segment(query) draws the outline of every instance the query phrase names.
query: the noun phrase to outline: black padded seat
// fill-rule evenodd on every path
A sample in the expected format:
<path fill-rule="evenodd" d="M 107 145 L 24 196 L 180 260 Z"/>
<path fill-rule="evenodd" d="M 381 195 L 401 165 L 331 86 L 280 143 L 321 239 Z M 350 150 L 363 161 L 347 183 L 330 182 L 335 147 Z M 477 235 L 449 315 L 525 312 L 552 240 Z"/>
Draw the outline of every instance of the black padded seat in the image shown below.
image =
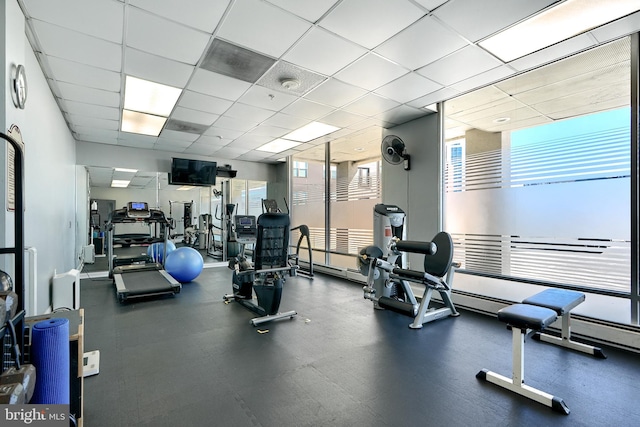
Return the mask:
<path fill-rule="evenodd" d="M 558 345 L 589 354 L 599 358 L 607 358 L 601 348 L 573 341 L 571 337 L 571 310 L 586 300 L 585 294 L 581 292 L 563 289 L 549 288 L 523 300 L 523 304 L 547 308 L 555 311 L 562 321 L 560 338 L 546 333 L 539 333 L 534 335 L 534 339 Z"/>
<path fill-rule="evenodd" d="M 536 331 L 540 331 L 547 327 L 557 319 L 557 315 L 555 311 L 551 309 L 534 305 L 522 304 L 516 304 L 506 307 L 498 311 L 497 314 L 499 320 L 513 327 L 521 329 L 530 329 Z"/>
<path fill-rule="evenodd" d="M 527 298 L 521 302 L 524 304 L 529 304 L 549 308 L 555 311 L 560 316 L 561 316 L 570 311 L 578 305 L 585 301 L 585 294 L 581 292 L 562 289 L 546 289 L 546 290 Z"/>

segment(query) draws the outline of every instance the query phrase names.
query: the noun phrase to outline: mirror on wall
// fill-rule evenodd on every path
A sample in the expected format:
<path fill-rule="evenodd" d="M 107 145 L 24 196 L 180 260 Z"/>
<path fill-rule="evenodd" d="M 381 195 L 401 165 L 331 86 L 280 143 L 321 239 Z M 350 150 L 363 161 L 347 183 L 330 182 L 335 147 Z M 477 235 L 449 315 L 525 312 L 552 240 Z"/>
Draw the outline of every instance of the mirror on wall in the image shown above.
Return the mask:
<path fill-rule="evenodd" d="M 91 241 L 95 247 L 96 259 L 93 265 L 86 266 L 89 270 L 99 271 L 101 262 L 99 255 L 103 254 L 105 225 L 110 211 L 124 207 L 129 201 L 138 201 L 147 202 L 149 206 L 163 211 L 171 223 L 170 239 L 178 246 L 187 245 L 199 250 L 203 257 L 205 264 L 224 262 L 237 255 L 240 249 L 234 241 L 232 231 L 233 215 L 240 214 L 259 215 L 262 211 L 262 199 L 266 198 L 266 181 L 250 181 L 218 177 L 215 186 L 190 186 L 169 184 L 168 174 L 164 172 L 148 172 L 99 167 L 87 167 L 89 178 L 89 226 L 87 231 Z M 142 224 L 118 224 L 126 229 L 116 230 L 116 233 L 135 234 L 152 233 Z M 128 182 L 127 187 L 113 187 L 119 182 Z M 147 248 L 140 248 L 141 252 Z"/>

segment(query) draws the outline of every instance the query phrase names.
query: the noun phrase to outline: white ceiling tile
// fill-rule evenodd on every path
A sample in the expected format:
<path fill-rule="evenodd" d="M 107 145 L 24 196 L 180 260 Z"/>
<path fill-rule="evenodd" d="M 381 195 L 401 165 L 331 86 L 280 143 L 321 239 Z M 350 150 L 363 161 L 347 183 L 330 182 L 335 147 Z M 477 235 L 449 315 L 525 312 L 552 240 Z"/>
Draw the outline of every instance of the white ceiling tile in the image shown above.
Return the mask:
<path fill-rule="evenodd" d="M 364 95 L 367 91 L 361 88 L 350 85 L 340 81 L 334 78 L 330 78 L 305 96 L 306 99 L 339 108 L 355 99 Z"/>
<path fill-rule="evenodd" d="M 67 112 L 73 114 L 112 120 L 120 120 L 120 115 L 119 108 L 95 105 L 68 100 L 64 100 L 65 110 Z"/>
<path fill-rule="evenodd" d="M 425 13 L 422 9 L 407 0 L 396 0 L 392 1 L 386 0 L 344 0 L 320 21 L 319 25 L 345 38 L 353 41 L 367 48 L 372 49 L 415 21 L 422 17 Z"/>
<path fill-rule="evenodd" d="M 199 155 L 210 155 L 214 153 L 216 149 L 215 147 L 206 144 L 202 144 L 194 143 L 184 150 L 185 153 L 187 153 Z"/>
<path fill-rule="evenodd" d="M 178 101 L 178 106 L 191 109 L 207 112 L 220 115 L 224 113 L 233 103 L 228 100 L 185 90 Z"/>
<path fill-rule="evenodd" d="M 398 78 L 398 79 L 379 88 L 375 92 L 378 94 L 402 103 L 404 103 L 440 89 L 442 86 L 422 76 L 415 73 L 411 73 Z"/>
<path fill-rule="evenodd" d="M 220 116 L 218 115 L 209 113 L 201 111 L 190 109 L 182 107 L 176 107 L 171 115 L 171 119 L 175 119 L 188 122 L 206 125 L 211 125 Z"/>
<path fill-rule="evenodd" d="M 251 87 L 250 83 L 200 68 L 197 68 L 189 85 L 188 89 L 193 91 L 234 101 L 239 98 Z"/>
<path fill-rule="evenodd" d="M 233 147 L 226 146 L 215 152 L 216 156 L 219 156 L 225 158 L 231 159 L 235 159 L 239 156 L 245 154 L 251 150 L 239 147 Z"/>
<path fill-rule="evenodd" d="M 118 134 L 118 130 L 108 129 L 103 129 L 92 127 L 76 126 L 76 132 L 81 135 L 108 139 L 115 138 L 117 139 Z"/>
<path fill-rule="evenodd" d="M 523 0 L 485 0 L 481 1 L 473 0 L 457 0 L 448 2 L 434 12 L 434 15 L 448 26 L 471 41 L 475 42 L 531 15 L 558 1 L 556 0 L 541 0 L 537 1 Z"/>
<path fill-rule="evenodd" d="M 258 0 L 236 0 L 224 21 L 217 35 L 229 41 L 271 56 L 278 58 L 310 28 L 309 23 L 297 17 L 287 13 L 272 5 Z"/>
<path fill-rule="evenodd" d="M 370 93 L 348 105 L 342 108 L 345 110 L 366 116 L 374 116 L 382 112 L 398 106 L 398 102 Z"/>
<path fill-rule="evenodd" d="M 322 104 L 305 99 L 301 98 L 299 99 L 282 110 L 283 113 L 301 117 L 313 120 L 326 114 L 333 110 L 333 108 Z"/>
<path fill-rule="evenodd" d="M 261 108 L 245 104 L 240 103 L 238 102 L 233 105 L 225 112 L 225 116 L 239 119 L 256 124 L 262 122 L 276 113 L 274 111 Z"/>
<path fill-rule="evenodd" d="M 58 86 L 61 92 L 62 97 L 69 100 L 110 107 L 120 107 L 120 97 L 119 93 L 79 86 L 63 82 L 58 82 Z"/>
<path fill-rule="evenodd" d="M 118 141 L 118 145 L 123 146 L 134 148 L 145 149 L 153 149 L 155 143 L 155 139 L 153 140 L 146 141 L 134 140 L 123 140 L 119 139 Z M 131 187 L 131 182 L 130 185 Z"/>
<path fill-rule="evenodd" d="M 308 124 L 310 120 L 299 117 L 281 113 L 277 113 L 265 121 L 261 125 L 275 126 L 288 129 L 293 130 Z"/>
<path fill-rule="evenodd" d="M 421 5 L 427 9 L 427 10 L 431 11 L 438 7 L 439 6 L 447 2 L 449 0 L 415 0 L 415 2 Z"/>
<path fill-rule="evenodd" d="M 275 139 L 272 137 L 261 135 L 246 134 L 239 138 L 238 138 L 226 146 L 228 147 L 237 148 L 248 149 L 252 150 L 265 144 Z"/>
<path fill-rule="evenodd" d="M 29 17 L 48 22 L 79 32 L 116 43 L 122 43 L 124 5 L 120 2 L 106 1 L 58 0 L 54 1 L 46 0 L 23 0 L 26 10 Z M 73 10 L 73 17 L 69 16 L 68 10 Z"/>
<path fill-rule="evenodd" d="M 318 120 L 323 123 L 339 127 L 340 128 L 345 128 L 351 125 L 361 122 L 367 118 L 357 114 L 355 114 L 341 110 L 337 110 L 327 115 Z M 332 132 L 331 137 L 334 136 Z"/>
<path fill-rule="evenodd" d="M 448 86 L 502 65 L 501 62 L 480 48 L 475 46 L 468 46 L 455 53 L 417 70 L 418 73 L 444 86 Z"/>
<path fill-rule="evenodd" d="M 365 54 L 367 50 L 356 44 L 350 42 L 318 27 L 313 27 L 283 58 L 287 61 L 308 69 L 330 76 L 332 75 L 353 61 Z"/>
<path fill-rule="evenodd" d="M 237 157 L 238 160 L 260 162 L 267 158 L 271 157 L 271 153 L 267 152 L 257 151 L 251 151 Z"/>
<path fill-rule="evenodd" d="M 228 129 L 234 131 L 240 131 L 245 132 L 251 129 L 257 125 L 253 120 L 248 120 L 230 117 L 226 116 L 221 116 L 214 124 L 216 128 Z"/>
<path fill-rule="evenodd" d="M 431 16 L 426 16 L 406 29 L 376 48 L 376 52 L 412 70 L 419 68 L 447 55 L 469 44 L 463 38 L 443 25 Z"/>
<path fill-rule="evenodd" d="M 295 14 L 310 22 L 314 23 L 328 11 L 339 0 L 316 0 L 308 2 L 297 0 L 266 0 L 269 2 L 285 10 Z"/>
<path fill-rule="evenodd" d="M 138 134 L 126 132 L 119 132 L 118 140 L 124 142 L 129 142 L 150 143 L 152 144 L 156 142 L 157 138 L 156 136 Z"/>
<path fill-rule="evenodd" d="M 76 137 L 78 141 L 81 141 L 97 143 L 112 145 L 117 145 L 118 143 L 117 138 L 113 137 L 105 136 L 78 134 Z"/>
<path fill-rule="evenodd" d="M 369 53 L 356 61 L 336 74 L 335 77 L 343 81 L 370 91 L 375 89 L 409 72 L 407 69 L 397 65 L 390 61 L 373 53 Z"/>
<path fill-rule="evenodd" d="M 85 127 L 94 127 L 99 129 L 110 130 L 119 130 L 119 120 L 110 120 L 92 117 L 75 115 L 70 115 L 70 118 L 74 124 L 76 128 Z"/>
<path fill-rule="evenodd" d="M 137 8 L 130 8 L 127 24 L 126 45 L 138 49 L 157 55 L 189 64 L 194 65 L 199 61 L 210 39 L 210 35 L 184 26 L 148 13 Z"/>
<path fill-rule="evenodd" d="M 195 144 L 206 145 L 212 147 L 221 147 L 226 145 L 232 141 L 232 139 L 228 139 L 220 137 L 209 136 L 203 135 L 195 141 Z"/>
<path fill-rule="evenodd" d="M 503 65 L 472 77 L 450 86 L 452 88 L 460 92 L 465 92 L 503 79 L 514 74 L 514 69 L 506 65 Z"/>
<path fill-rule="evenodd" d="M 640 31 L 640 12 L 632 14 L 608 24 L 592 30 L 591 33 L 599 42 L 604 42 L 612 40 L 621 36 L 622 35 L 631 34 Z"/>
<path fill-rule="evenodd" d="M 271 90 L 261 86 L 253 85 L 239 100 L 239 102 L 274 111 L 278 111 L 290 104 L 298 98 L 295 96 Z"/>
<path fill-rule="evenodd" d="M 174 0 L 129 0 L 130 4 L 183 24 L 212 34 L 221 19 L 231 0 L 181 0 L 177 2 Z"/>
<path fill-rule="evenodd" d="M 175 152 L 182 153 L 189 145 L 190 147 L 191 143 L 187 141 L 177 141 L 159 138 L 155 144 L 154 143 L 153 149 L 155 150 Z"/>
<path fill-rule="evenodd" d="M 575 52 L 582 50 L 594 45 L 594 40 L 586 33 L 574 37 L 523 57 L 510 62 L 509 65 L 519 71 L 527 70 L 551 62 Z"/>
<path fill-rule="evenodd" d="M 260 125 L 250 131 L 250 134 L 253 135 L 267 136 L 272 138 L 277 138 L 282 136 L 288 133 L 290 133 L 290 129 L 287 129 L 275 126 L 265 125 Z"/>
<path fill-rule="evenodd" d="M 121 87 L 121 74 L 116 72 L 54 57 L 48 57 L 47 60 L 52 72 L 55 76 L 56 80 L 104 90 L 118 92 Z"/>
<path fill-rule="evenodd" d="M 125 74 L 133 76 L 158 83 L 180 88 L 184 88 L 192 74 L 195 67 L 191 65 L 172 60 L 135 49 L 127 47 L 125 49 L 125 59 L 124 70 Z"/>
<path fill-rule="evenodd" d="M 192 142 L 196 140 L 199 136 L 199 135 L 187 132 L 183 132 L 171 130 L 163 129 L 159 136 L 158 141 L 165 139 L 173 141 L 180 141 L 181 143 L 186 142 Z"/>
<path fill-rule="evenodd" d="M 120 45 L 115 43 L 103 40 L 50 24 L 42 21 L 34 21 L 33 24 L 38 40 L 47 56 L 53 56 L 62 58 L 84 64 L 119 72 L 121 71 L 122 60 L 121 55 L 122 50 Z"/>
<path fill-rule="evenodd" d="M 450 99 L 461 94 L 456 90 L 449 87 L 445 87 L 432 93 L 424 96 L 413 101 L 407 102 L 407 105 L 417 108 L 421 108 L 434 103 Z"/>
<path fill-rule="evenodd" d="M 203 137 L 208 136 L 215 139 L 226 140 L 232 140 L 240 136 L 246 132 L 244 131 L 234 130 L 227 128 L 222 128 L 218 126 L 212 126 L 205 132 Z"/>

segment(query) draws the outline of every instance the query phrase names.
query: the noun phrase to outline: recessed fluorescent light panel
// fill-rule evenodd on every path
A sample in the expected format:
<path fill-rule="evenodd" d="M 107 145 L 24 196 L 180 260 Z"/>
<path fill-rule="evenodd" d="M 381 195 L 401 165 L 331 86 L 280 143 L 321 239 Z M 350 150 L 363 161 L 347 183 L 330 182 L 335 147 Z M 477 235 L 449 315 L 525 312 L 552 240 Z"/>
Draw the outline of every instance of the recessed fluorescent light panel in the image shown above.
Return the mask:
<path fill-rule="evenodd" d="M 127 110 L 123 110 L 122 119 L 121 130 L 125 132 L 135 133 L 154 136 L 158 136 L 160 133 L 167 119 L 166 117 L 161 117 Z"/>
<path fill-rule="evenodd" d="M 152 82 L 129 76 L 126 76 L 125 93 L 124 109 L 146 113 L 161 116 L 168 117 L 171 113 L 182 91 L 181 89 Z"/>
<path fill-rule="evenodd" d="M 294 147 L 300 145 L 300 142 L 293 141 L 284 139 L 276 139 L 260 147 L 256 148 L 256 150 L 269 152 L 274 153 L 278 153 Z"/>
<path fill-rule="evenodd" d="M 119 168 L 115 168 L 114 170 L 118 172 L 122 172 L 137 173 L 138 171 L 137 169 Z"/>
<path fill-rule="evenodd" d="M 479 43 L 479 45 L 505 62 L 511 61 L 600 26 L 625 16 L 640 9 L 640 2 L 636 0 L 567 0 L 493 36 Z"/>
<path fill-rule="evenodd" d="M 283 139 L 291 140 L 301 142 L 308 142 L 317 138 L 328 134 L 340 129 L 340 128 L 319 122 L 312 122 L 284 136 L 283 135 Z"/>
<path fill-rule="evenodd" d="M 130 180 L 112 180 L 111 185 L 111 187 L 124 188 L 128 187 Z"/>

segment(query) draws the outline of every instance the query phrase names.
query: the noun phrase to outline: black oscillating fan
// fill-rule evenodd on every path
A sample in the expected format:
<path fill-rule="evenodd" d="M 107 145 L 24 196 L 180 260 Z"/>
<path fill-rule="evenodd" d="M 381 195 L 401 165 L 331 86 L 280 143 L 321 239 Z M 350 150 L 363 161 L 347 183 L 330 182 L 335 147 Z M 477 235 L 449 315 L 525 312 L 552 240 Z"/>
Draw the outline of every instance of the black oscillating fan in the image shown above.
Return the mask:
<path fill-rule="evenodd" d="M 402 163 L 405 170 L 410 170 L 410 156 L 406 152 L 405 144 L 397 135 L 388 135 L 382 140 L 381 150 L 383 158 L 388 162 L 395 165 Z"/>

